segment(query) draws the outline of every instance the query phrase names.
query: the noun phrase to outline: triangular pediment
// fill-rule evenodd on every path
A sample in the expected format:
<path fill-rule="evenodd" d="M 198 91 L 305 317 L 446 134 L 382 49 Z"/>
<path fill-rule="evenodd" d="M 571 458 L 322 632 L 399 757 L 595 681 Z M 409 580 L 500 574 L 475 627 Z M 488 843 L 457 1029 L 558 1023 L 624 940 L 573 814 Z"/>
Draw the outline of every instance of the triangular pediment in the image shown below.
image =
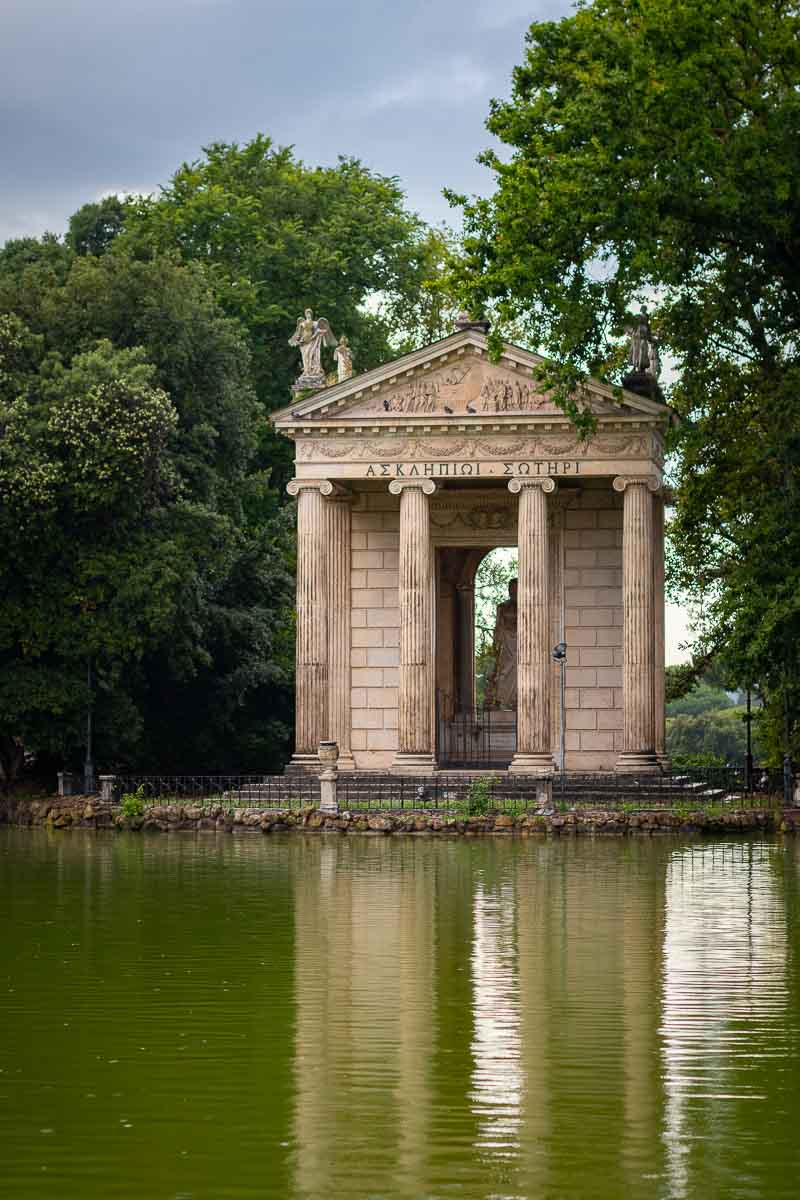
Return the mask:
<path fill-rule="evenodd" d="M 276 427 L 289 433 L 297 427 L 321 420 L 349 425 L 391 425 L 455 419 L 469 423 L 488 420 L 503 422 L 551 419 L 565 420 L 563 412 L 533 376 L 542 359 L 526 350 L 506 344 L 499 361 L 491 360 L 486 337 L 475 330 L 459 332 L 437 343 L 308 396 L 272 415 Z M 599 417 L 628 415 L 657 421 L 671 415 L 665 404 L 624 391 L 621 404 L 608 386 L 590 379 L 585 386 L 584 401 L 588 397 L 593 412 Z"/>

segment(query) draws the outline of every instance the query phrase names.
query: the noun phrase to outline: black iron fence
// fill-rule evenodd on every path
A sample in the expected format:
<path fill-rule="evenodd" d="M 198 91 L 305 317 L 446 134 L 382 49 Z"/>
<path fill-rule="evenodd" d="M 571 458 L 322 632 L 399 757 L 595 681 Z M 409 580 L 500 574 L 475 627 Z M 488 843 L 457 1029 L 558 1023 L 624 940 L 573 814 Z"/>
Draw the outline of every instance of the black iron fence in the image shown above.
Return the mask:
<path fill-rule="evenodd" d="M 439 697 L 438 738 L 437 755 L 440 764 L 445 768 L 484 769 L 488 768 L 505 769 L 510 763 L 516 748 L 516 713 L 512 710 L 484 708 L 448 715 L 445 700 Z"/>
<path fill-rule="evenodd" d="M 699 809 L 717 806 L 723 808 L 778 806 L 782 803 L 782 771 L 757 767 L 749 780 L 743 767 L 712 767 L 639 776 L 568 773 L 562 778 L 556 773 L 552 779 L 552 796 L 543 793 L 541 783 L 535 777 L 488 771 L 479 774 L 438 772 L 432 776 L 401 776 L 382 773 L 340 772 L 337 784 L 338 810 L 354 812 L 383 810 L 454 813 L 467 816 L 496 812 L 523 812 L 550 804 L 557 810 L 600 808 L 632 811 L 665 808 Z M 316 774 L 289 771 L 284 775 L 129 774 L 114 776 L 110 797 L 118 803 L 127 795 L 137 795 L 147 803 L 178 803 L 230 809 L 297 809 L 320 805 L 320 784 Z"/>
<path fill-rule="evenodd" d="M 648 808 L 673 806 L 706 807 L 713 805 L 751 807 L 779 804 L 783 802 L 783 773 L 781 769 L 755 768 L 749 777 L 744 767 L 709 767 L 705 768 L 675 768 L 669 771 L 639 776 L 619 775 L 608 773 L 591 774 L 567 772 L 562 778 L 557 774 L 554 780 L 554 798 L 560 807 L 611 807 Z"/>
<path fill-rule="evenodd" d="M 316 775 L 300 771 L 281 775 L 245 774 L 213 775 L 191 773 L 178 775 L 154 774 L 127 774 L 114 776 L 111 794 L 112 800 L 118 803 L 127 795 L 138 795 L 147 803 L 192 803 L 206 806 L 217 805 L 227 808 L 298 808 L 319 803 L 320 789 L 319 780 Z"/>

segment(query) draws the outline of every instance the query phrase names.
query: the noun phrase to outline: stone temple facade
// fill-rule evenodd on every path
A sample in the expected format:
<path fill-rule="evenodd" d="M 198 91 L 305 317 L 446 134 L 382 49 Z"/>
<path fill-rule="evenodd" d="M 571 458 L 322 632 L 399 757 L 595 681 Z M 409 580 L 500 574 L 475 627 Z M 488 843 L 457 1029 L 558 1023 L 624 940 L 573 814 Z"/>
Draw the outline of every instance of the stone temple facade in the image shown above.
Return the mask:
<path fill-rule="evenodd" d="M 319 742 L 334 739 L 340 747 L 340 768 L 422 774 L 438 769 L 442 724 L 474 711 L 474 579 L 479 562 L 495 546 L 518 546 L 517 701 L 508 767 L 513 773 L 549 773 L 558 759 L 561 730 L 560 666 L 552 659 L 555 644 L 566 642 L 565 759 L 567 770 L 657 772 L 664 760 L 664 508 L 662 478 L 664 435 L 673 415 L 660 401 L 625 391 L 621 404 L 602 383 L 589 382 L 585 398 L 598 418 L 596 435 L 582 443 L 568 419 L 533 379 L 538 357 L 511 345 L 493 362 L 483 332 L 471 327 L 379 368 L 318 391 L 274 415 L 275 428 L 296 442 L 296 476 L 288 486 L 298 503 L 296 766 L 316 767 Z"/>

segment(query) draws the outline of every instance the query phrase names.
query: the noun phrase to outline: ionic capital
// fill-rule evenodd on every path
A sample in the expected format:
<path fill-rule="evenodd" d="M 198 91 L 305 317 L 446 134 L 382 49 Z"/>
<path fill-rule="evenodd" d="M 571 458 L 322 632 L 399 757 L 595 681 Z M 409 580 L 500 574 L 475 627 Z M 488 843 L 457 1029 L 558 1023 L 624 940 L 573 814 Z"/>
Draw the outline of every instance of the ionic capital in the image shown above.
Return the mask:
<path fill-rule="evenodd" d="M 394 479 L 389 483 L 388 488 L 389 492 L 394 495 L 400 495 L 404 489 L 418 488 L 426 495 L 431 496 L 436 490 L 436 482 L 430 478 Z"/>
<path fill-rule="evenodd" d="M 521 493 L 524 488 L 538 488 L 547 493 L 551 493 L 555 491 L 556 487 L 555 481 L 549 476 L 536 476 L 532 477 L 515 477 L 508 482 L 508 490 L 515 494 Z"/>
<path fill-rule="evenodd" d="M 327 498 L 342 499 L 350 498 L 351 494 L 346 488 L 339 484 L 327 479 L 296 478 L 289 481 L 286 486 L 287 493 L 295 498 L 303 490 L 319 491 L 321 495 Z"/>
<path fill-rule="evenodd" d="M 660 475 L 621 475 L 615 477 L 612 484 L 613 490 L 623 494 L 627 487 L 633 485 L 639 485 L 646 486 L 651 493 L 655 494 L 661 490 L 662 484 Z"/>

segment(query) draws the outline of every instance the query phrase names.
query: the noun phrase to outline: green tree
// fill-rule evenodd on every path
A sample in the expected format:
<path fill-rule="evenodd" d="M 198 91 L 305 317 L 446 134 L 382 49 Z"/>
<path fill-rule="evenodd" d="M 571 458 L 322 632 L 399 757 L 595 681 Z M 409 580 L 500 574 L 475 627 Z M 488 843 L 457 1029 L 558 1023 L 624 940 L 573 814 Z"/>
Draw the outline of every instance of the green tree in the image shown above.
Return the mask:
<path fill-rule="evenodd" d="M 744 762 L 746 753 L 746 730 L 743 718 L 746 710 L 740 706 L 727 706 L 694 714 L 686 713 L 667 717 L 666 738 L 667 752 L 675 765 L 740 765 Z M 754 738 L 754 754 L 758 762 L 761 755 L 759 740 Z"/>
<path fill-rule="evenodd" d="M 481 707 L 489 699 L 486 686 L 495 665 L 494 645 L 493 641 L 497 606 L 508 599 L 508 586 L 510 581 L 516 578 L 518 569 L 518 557 L 516 551 L 504 547 L 486 554 L 479 565 L 475 577 L 475 610 L 476 636 L 475 640 L 476 702 Z"/>
<path fill-rule="evenodd" d="M 148 766 L 191 766 L 276 767 L 283 758 L 291 703 L 291 520 L 256 461 L 263 413 L 250 384 L 248 343 L 236 323 L 219 311 L 199 267 L 157 257 L 138 262 L 122 254 L 71 256 L 66 270 L 50 244 L 0 254 L 1 357 L 0 362 L 0 531 L 5 552 L 0 565 L 2 591 L 0 729 L 6 779 L 19 763 L 21 744 L 73 754 L 82 741 L 87 658 L 95 663 L 102 703 L 97 703 L 99 748 L 107 763 L 146 762 Z"/>
<path fill-rule="evenodd" d="M 34 338 L 17 318 L 0 316 L 0 539 L 4 548 L 0 626 L 0 782 L 9 786 L 20 766 L 22 749 L 27 742 L 46 750 L 68 750 L 87 700 L 84 684 L 87 659 L 97 657 L 111 665 L 137 657 L 169 626 L 169 575 L 165 573 L 163 538 L 158 537 L 159 516 L 176 483 L 166 450 L 178 418 L 166 393 L 154 385 L 154 370 L 140 350 L 117 350 L 101 341 L 95 350 L 76 355 L 68 367 L 42 354 L 42 339 Z M 28 387 L 21 388 L 24 354 L 28 359 Z"/>
<path fill-rule="evenodd" d="M 270 410 L 286 404 L 299 369 L 298 353 L 286 344 L 298 317 L 307 305 L 330 320 L 335 332 L 349 336 L 357 372 L 385 361 L 393 344 L 441 336 L 446 305 L 441 292 L 432 287 L 449 246 L 447 233 L 430 230 L 404 206 L 404 195 L 397 179 L 372 173 L 356 159 L 340 158 L 336 167 L 306 167 L 289 148 L 276 147 L 264 134 L 245 144 L 215 143 L 205 148 L 203 158 L 181 166 L 157 198 L 142 198 L 127 217 L 123 245 L 137 255 L 177 251 L 185 261 L 201 262 L 222 309 L 239 320 L 250 335 L 257 395 Z"/>
<path fill-rule="evenodd" d="M 667 397 L 683 420 L 677 436 L 677 509 L 672 525 L 671 583 L 703 603 L 698 653 L 722 652 L 737 679 L 760 684 L 776 722 L 787 697 L 792 714 L 788 739 L 797 747 L 798 682 L 800 675 L 800 538 L 797 497 L 800 445 L 798 326 L 800 322 L 800 17 L 796 2 L 743 0 L 595 0 L 565 20 L 532 25 L 524 63 L 514 71 L 511 99 L 493 104 L 487 127 L 512 153 L 483 155 L 498 179 L 494 196 L 465 203 L 464 255 L 452 269 L 456 285 L 473 311 L 489 307 L 497 318 L 496 337 L 511 320 L 556 364 L 545 375 L 583 431 L 593 424 L 581 404 L 580 382 L 587 371 L 613 382 L 623 375 L 623 328 L 633 305 L 650 300 L 654 327 L 676 373 Z"/>
<path fill-rule="evenodd" d="M 98 202 L 85 204 L 71 216 L 65 240 L 66 245 L 80 255 L 90 254 L 97 255 L 104 253 L 119 234 L 123 231 L 129 206 L 127 201 L 115 195 L 108 195 Z"/>

